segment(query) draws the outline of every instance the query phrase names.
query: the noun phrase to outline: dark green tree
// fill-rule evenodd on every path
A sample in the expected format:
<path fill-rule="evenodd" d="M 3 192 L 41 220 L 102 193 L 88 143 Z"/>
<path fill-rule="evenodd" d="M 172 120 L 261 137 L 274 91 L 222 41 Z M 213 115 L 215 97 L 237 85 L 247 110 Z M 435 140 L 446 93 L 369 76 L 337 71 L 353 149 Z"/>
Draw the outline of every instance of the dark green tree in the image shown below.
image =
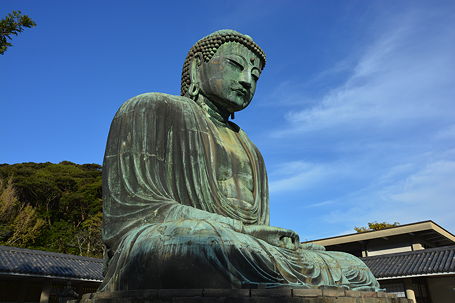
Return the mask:
<path fill-rule="evenodd" d="M 80 165 L 68 161 L 64 161 L 58 164 L 48 163 L 23 163 L 10 165 L 6 164 L 0 164 L 0 245 L 9 245 L 81 255 L 99 257 L 103 256 L 103 244 L 101 240 L 102 205 L 102 187 L 101 166 L 96 164 L 86 164 Z"/>
<path fill-rule="evenodd" d="M 30 28 L 36 26 L 36 24 L 31 18 L 26 15 L 22 15 L 20 11 L 14 11 L 8 14 L 4 19 L 0 20 L 0 54 L 4 54 L 8 47 L 13 45 L 8 41 L 11 40 L 13 35 L 17 35 L 25 29 L 23 28 Z"/>

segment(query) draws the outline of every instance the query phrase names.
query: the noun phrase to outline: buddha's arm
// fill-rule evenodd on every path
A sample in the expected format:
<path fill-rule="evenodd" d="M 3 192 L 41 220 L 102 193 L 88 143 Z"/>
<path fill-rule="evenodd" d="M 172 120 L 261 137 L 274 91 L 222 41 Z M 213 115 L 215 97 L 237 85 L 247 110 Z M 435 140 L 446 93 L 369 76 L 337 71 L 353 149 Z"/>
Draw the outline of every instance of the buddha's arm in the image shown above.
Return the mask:
<path fill-rule="evenodd" d="M 170 203 L 166 210 L 164 221 L 167 222 L 174 221 L 178 221 L 183 219 L 200 220 L 205 220 L 209 222 L 217 223 L 222 224 L 225 228 L 229 228 L 237 232 L 243 233 L 245 228 L 244 224 L 240 221 L 214 213 L 209 212 L 202 210 L 196 208 L 191 206 L 183 205 L 177 202 L 173 202 L 175 203 Z"/>
<path fill-rule="evenodd" d="M 176 202 L 175 207 L 168 210 L 168 214 L 166 217 L 166 221 L 177 221 L 182 219 L 201 220 L 205 220 L 209 222 L 220 223 L 226 228 L 230 228 L 237 232 L 249 235 L 262 240 L 272 245 L 292 249 L 296 249 L 300 247 L 299 237 L 297 233 L 291 230 L 267 225 L 246 225 L 237 220 L 220 215 L 195 208 L 190 206 L 182 205 Z"/>
<path fill-rule="evenodd" d="M 214 213 L 209 212 L 175 202 L 170 204 L 173 206 L 166 210 L 167 214 L 165 220 L 167 222 L 172 221 L 176 221 L 184 219 L 199 220 L 204 220 L 210 222 L 221 224 L 225 228 L 229 228 L 239 233 L 246 234 L 264 241 L 272 245 L 290 249 L 296 249 L 300 248 L 300 243 L 298 234 L 292 230 L 266 225 L 259 225 L 255 224 L 251 225 L 244 224 L 240 221 Z"/>

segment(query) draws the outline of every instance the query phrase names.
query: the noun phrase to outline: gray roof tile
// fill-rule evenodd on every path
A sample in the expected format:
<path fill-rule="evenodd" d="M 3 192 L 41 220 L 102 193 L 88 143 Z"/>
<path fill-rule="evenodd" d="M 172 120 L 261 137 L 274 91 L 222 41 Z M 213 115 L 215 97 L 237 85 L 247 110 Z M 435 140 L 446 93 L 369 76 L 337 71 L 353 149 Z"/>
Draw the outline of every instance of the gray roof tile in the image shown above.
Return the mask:
<path fill-rule="evenodd" d="M 56 278 L 66 278 L 85 280 L 91 280 L 102 281 L 102 276 L 103 260 L 101 259 L 64 254 L 4 246 L 0 246 L 0 274 L 30 275 L 39 276 L 44 276 Z"/>
<path fill-rule="evenodd" d="M 441 247 L 394 254 L 388 254 L 362 258 L 362 259 L 377 278 L 385 278 L 420 275 L 439 274 L 455 273 L 455 246 L 448 246 L 444 247 Z"/>
<path fill-rule="evenodd" d="M 0 274 L 12 274 L 42 276 L 61 278 L 102 281 L 102 276 L 103 260 L 101 259 L 26 249 L 4 246 L 0 246 Z M 389 254 L 363 258 L 362 259 L 377 278 L 385 278 L 417 275 L 440 274 L 455 273 L 455 246 L 448 246 L 436 248 L 393 254 Z"/>

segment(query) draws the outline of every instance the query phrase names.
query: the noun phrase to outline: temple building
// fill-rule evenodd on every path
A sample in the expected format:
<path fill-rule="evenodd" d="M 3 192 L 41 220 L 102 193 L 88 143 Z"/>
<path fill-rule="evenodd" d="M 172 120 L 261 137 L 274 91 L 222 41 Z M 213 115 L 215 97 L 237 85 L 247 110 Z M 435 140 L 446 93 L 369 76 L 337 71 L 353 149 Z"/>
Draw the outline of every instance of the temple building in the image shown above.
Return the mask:
<path fill-rule="evenodd" d="M 321 239 L 305 242 L 319 244 L 325 246 L 328 251 L 344 251 L 359 257 L 366 263 L 386 291 L 394 293 L 401 297 L 412 299 L 418 303 L 455 303 L 455 236 L 431 220 L 388 228 L 381 230 L 356 233 Z"/>
<path fill-rule="evenodd" d="M 362 258 L 387 292 L 412 299 L 417 303 L 455 303 L 455 236 L 431 220 L 379 230 L 345 235 L 310 241 L 305 243 L 315 243 L 325 246 L 327 250 L 347 252 Z M 103 260 L 99 259 L 4 246 L 0 246 L 0 302 L 19 302 L 62 303 L 86 293 L 95 292 L 102 281 Z"/>
<path fill-rule="evenodd" d="M 49 252 L 4 246 L 0 246 L 0 302 L 4 303 L 13 302 L 17 302 L 26 303 L 30 302 L 51 303 L 62 303 L 70 299 L 76 298 L 80 295 L 86 293 L 95 292 L 102 280 L 102 276 L 103 260 L 101 259 Z"/>

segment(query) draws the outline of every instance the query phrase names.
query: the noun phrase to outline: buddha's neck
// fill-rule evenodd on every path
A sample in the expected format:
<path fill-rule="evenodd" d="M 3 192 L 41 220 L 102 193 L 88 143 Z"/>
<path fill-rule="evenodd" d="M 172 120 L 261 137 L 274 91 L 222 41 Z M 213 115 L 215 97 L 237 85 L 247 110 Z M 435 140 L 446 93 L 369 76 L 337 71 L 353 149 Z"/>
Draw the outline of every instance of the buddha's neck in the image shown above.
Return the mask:
<path fill-rule="evenodd" d="M 199 94 L 199 98 L 198 102 L 204 110 L 205 110 L 209 117 L 215 120 L 224 124 L 227 124 L 229 116 L 232 114 L 222 107 L 218 105 L 202 94 Z"/>

